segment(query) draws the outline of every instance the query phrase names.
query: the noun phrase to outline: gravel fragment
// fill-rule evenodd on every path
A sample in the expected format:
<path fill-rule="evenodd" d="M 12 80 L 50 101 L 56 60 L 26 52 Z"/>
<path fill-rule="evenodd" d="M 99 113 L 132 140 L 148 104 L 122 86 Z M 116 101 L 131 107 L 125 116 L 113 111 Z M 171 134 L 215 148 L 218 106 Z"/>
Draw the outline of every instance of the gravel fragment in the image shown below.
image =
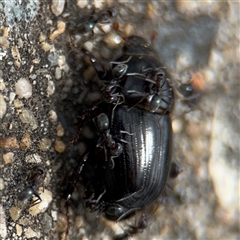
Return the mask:
<path fill-rule="evenodd" d="M 52 41 L 65 31 L 66 24 L 64 23 L 66 22 L 58 21 L 57 26 L 57 30 L 56 30 L 51 34 L 49 35 L 49 39 Z"/>
<path fill-rule="evenodd" d="M 19 98 L 25 98 L 27 99 L 31 97 L 32 95 L 32 86 L 26 78 L 20 78 L 16 83 L 15 85 L 16 93 L 17 94 Z"/>
<path fill-rule="evenodd" d="M 3 159 L 6 165 L 7 164 L 12 163 L 14 160 L 14 153 L 10 152 L 9 152 L 5 154 L 3 154 Z"/>
<path fill-rule="evenodd" d="M 16 224 L 16 234 L 19 236 L 21 236 L 23 231 L 21 226 L 18 224 Z"/>
<path fill-rule="evenodd" d="M 50 110 L 49 115 L 49 117 L 52 122 L 56 122 L 57 120 L 57 115 L 55 111 L 54 110 Z"/>
<path fill-rule="evenodd" d="M 41 151 L 48 151 L 50 149 L 51 145 L 51 143 L 52 143 L 50 139 L 46 138 L 43 138 L 39 143 L 39 147 Z"/>
<path fill-rule="evenodd" d="M 52 0 L 52 4 L 51 7 L 52 13 L 56 16 L 60 16 L 58 15 L 62 14 L 63 10 L 64 10 L 65 0 Z"/>
<path fill-rule="evenodd" d="M 58 137 L 62 137 L 64 134 L 64 129 L 62 125 L 60 124 L 58 124 L 56 128 L 57 134 Z"/>
<path fill-rule="evenodd" d="M 113 32 L 108 32 L 110 33 L 105 34 L 103 40 L 103 42 L 109 47 L 107 48 L 114 49 L 118 48 L 122 41 L 121 35 L 120 37 L 118 34 L 117 34 Z"/>
<path fill-rule="evenodd" d="M 26 151 L 27 150 L 30 148 L 31 144 L 31 140 L 30 135 L 29 133 L 25 133 L 22 138 L 20 143 L 20 147 L 21 149 Z"/>
<path fill-rule="evenodd" d="M 9 48 L 9 45 L 10 43 L 6 37 L 2 36 L 0 38 L 0 45 L 2 46 L 3 50 L 5 50 Z"/>
<path fill-rule="evenodd" d="M 4 188 L 4 181 L 1 177 L 0 179 L 0 190 L 3 190 Z"/>
<path fill-rule="evenodd" d="M 41 235 L 39 231 L 35 231 L 30 227 L 28 227 L 25 231 L 24 233 L 26 238 L 28 239 L 31 238 L 39 238 Z"/>
<path fill-rule="evenodd" d="M 15 222 L 19 219 L 21 212 L 22 212 L 20 208 L 14 206 L 10 208 L 9 211 L 11 217 L 14 222 Z"/>
<path fill-rule="evenodd" d="M 55 79 L 57 79 L 57 80 L 61 79 L 61 71 L 60 67 L 56 67 L 55 72 Z"/>
<path fill-rule="evenodd" d="M 65 214 L 60 213 L 58 214 L 57 223 L 57 231 L 62 232 L 66 231 L 68 222 L 67 217 Z"/>
<path fill-rule="evenodd" d="M 5 88 L 5 84 L 3 80 L 3 79 L 0 78 L 0 91 L 3 91 Z M 0 103 L 1 105 L 1 100 Z"/>
<path fill-rule="evenodd" d="M 1 139 L 0 140 L 0 147 L 8 149 L 8 148 L 13 149 L 18 149 L 19 147 L 18 141 L 17 141 L 16 137 L 6 137 Z"/>
<path fill-rule="evenodd" d="M 7 108 L 7 107 L 6 103 L 2 94 L 0 92 L 0 119 L 2 119 L 6 112 Z"/>
<path fill-rule="evenodd" d="M 7 232 L 6 219 L 5 212 L 4 208 L 2 204 L 0 204 L 0 236 L 3 240 L 4 239 L 7 237 Z"/>
<path fill-rule="evenodd" d="M 58 140 L 56 140 L 54 146 L 55 150 L 59 153 L 63 153 L 65 151 L 66 147 L 66 146 L 62 141 Z"/>
<path fill-rule="evenodd" d="M 47 95 L 48 97 L 52 95 L 53 93 L 54 95 L 55 89 L 55 85 L 53 81 L 49 80 L 48 82 L 47 91 Z"/>
<path fill-rule="evenodd" d="M 27 109 L 23 109 L 22 112 L 19 117 L 22 123 L 24 123 L 31 126 L 32 131 L 33 130 L 37 129 L 38 126 L 37 121 L 32 111 L 31 111 Z"/>

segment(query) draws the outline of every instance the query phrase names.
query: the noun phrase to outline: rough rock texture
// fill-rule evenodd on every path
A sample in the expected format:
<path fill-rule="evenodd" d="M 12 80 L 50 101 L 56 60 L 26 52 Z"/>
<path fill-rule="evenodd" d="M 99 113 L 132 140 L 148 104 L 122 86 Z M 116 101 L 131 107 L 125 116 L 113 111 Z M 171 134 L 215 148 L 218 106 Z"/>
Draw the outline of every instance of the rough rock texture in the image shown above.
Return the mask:
<path fill-rule="evenodd" d="M 101 82 L 96 78 L 94 70 L 81 50 L 82 46 L 89 50 L 107 68 L 120 52 L 124 37 L 134 34 L 152 41 L 162 63 L 166 66 L 176 89 L 180 83 L 191 82 L 197 93 L 197 99 L 184 102 L 180 94 L 177 99 L 173 119 L 174 141 L 173 158 L 183 170 L 179 177 L 169 183 L 173 189 L 166 198 L 161 198 L 155 211 L 148 216 L 149 227 L 143 232 L 130 239 L 239 239 L 239 122 L 240 118 L 239 81 L 239 30 L 240 6 L 238 2 L 229 1 L 219 2 L 207 1 L 203 2 L 178 0 L 174 2 L 166 1 L 81 1 L 44 1 L 30 0 L 22 2 L 2 0 L 0 4 L 0 170 L 1 174 L 0 203 L 0 239 L 63 239 L 69 224 L 69 239 L 111 239 L 116 234 L 122 233 L 127 223 L 134 223 L 134 218 L 125 223 L 112 223 L 101 217 L 96 220 L 96 213 L 89 213 L 81 204 L 84 193 L 83 187 L 80 183 L 68 207 L 69 221 L 66 215 L 66 209 L 63 198 L 67 178 L 89 144 L 95 133 L 91 125 L 85 127 L 79 141 L 70 147 L 66 147 L 75 130 L 76 117 L 100 97 Z M 52 198 L 43 210 L 37 212 L 37 216 L 29 213 L 31 203 L 30 199 L 20 202 L 17 195 L 29 184 L 26 178 L 34 165 L 40 165 L 45 169 L 46 175 L 43 181 L 37 182 L 34 188 L 46 202 L 45 195 L 40 193 L 45 189 Z"/>

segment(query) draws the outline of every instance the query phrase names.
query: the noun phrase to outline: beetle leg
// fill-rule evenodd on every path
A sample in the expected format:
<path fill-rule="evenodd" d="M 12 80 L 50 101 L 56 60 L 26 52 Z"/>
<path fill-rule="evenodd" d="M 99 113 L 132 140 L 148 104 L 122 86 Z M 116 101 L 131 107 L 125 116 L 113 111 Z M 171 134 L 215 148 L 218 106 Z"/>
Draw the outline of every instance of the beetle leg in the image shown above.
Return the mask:
<path fill-rule="evenodd" d="M 181 174 L 182 170 L 175 162 L 172 162 L 171 165 L 169 175 L 170 178 L 176 178 L 179 174 L 180 172 Z"/>

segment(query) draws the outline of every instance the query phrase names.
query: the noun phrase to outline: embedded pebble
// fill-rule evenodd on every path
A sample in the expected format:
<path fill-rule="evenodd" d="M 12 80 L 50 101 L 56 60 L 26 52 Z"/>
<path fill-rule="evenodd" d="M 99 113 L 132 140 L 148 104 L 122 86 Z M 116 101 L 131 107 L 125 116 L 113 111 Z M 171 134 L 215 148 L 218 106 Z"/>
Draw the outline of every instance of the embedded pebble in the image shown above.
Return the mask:
<path fill-rule="evenodd" d="M 25 233 L 25 237 L 28 239 L 31 238 L 35 238 L 33 237 L 38 238 L 41 236 L 41 235 L 39 231 L 35 232 L 36 231 L 33 231 L 29 226 L 24 233 Z"/>
<path fill-rule="evenodd" d="M 3 50 L 5 50 L 9 48 L 9 43 L 10 43 L 7 39 L 6 37 L 2 36 L 0 38 L 0 45 L 2 46 Z"/>
<path fill-rule="evenodd" d="M 6 103 L 2 94 L 0 92 L 0 119 L 2 119 L 6 112 L 7 107 Z"/>
<path fill-rule="evenodd" d="M 13 46 L 11 49 L 12 56 L 15 61 L 16 62 L 14 62 L 17 67 L 19 68 L 21 65 L 21 59 L 19 51 L 17 46 Z"/>
<path fill-rule="evenodd" d="M 76 228 L 78 228 L 82 227 L 83 223 L 83 217 L 81 215 L 77 215 L 75 218 L 74 224 Z"/>
<path fill-rule="evenodd" d="M 57 30 L 56 30 L 51 34 L 49 35 L 49 39 L 52 40 L 54 40 L 56 38 L 65 31 L 66 24 L 64 23 L 66 22 L 58 21 L 57 26 Z"/>
<path fill-rule="evenodd" d="M 181 120 L 179 119 L 174 119 L 172 122 L 172 127 L 173 131 L 175 134 L 181 132 L 183 128 L 183 124 Z"/>
<path fill-rule="evenodd" d="M 41 151 L 48 151 L 50 149 L 51 145 L 51 140 L 47 138 L 42 138 L 44 139 L 41 139 L 39 143 L 39 147 Z"/>
<path fill-rule="evenodd" d="M 58 65 L 61 69 L 66 63 L 66 57 L 62 55 L 60 56 L 59 56 L 58 61 Z"/>
<path fill-rule="evenodd" d="M 52 4 L 51 7 L 52 13 L 56 16 L 60 16 L 58 15 L 62 14 L 63 10 L 64 10 L 65 0 L 52 0 Z"/>
<path fill-rule="evenodd" d="M 7 164 L 12 163 L 14 159 L 14 153 L 10 152 L 9 152 L 5 154 L 3 154 L 3 159 L 6 165 Z"/>
<path fill-rule="evenodd" d="M 0 79 L 0 91 L 3 91 L 5 88 L 5 84 L 3 80 L 4 79 Z M 0 103 L 1 105 L 1 101 Z"/>
<path fill-rule="evenodd" d="M 52 45 L 46 42 L 42 42 L 41 45 L 42 49 L 46 52 L 50 51 L 52 49 Z"/>
<path fill-rule="evenodd" d="M 21 100 L 17 99 L 15 100 L 14 101 L 14 107 L 16 108 L 20 108 L 24 106 L 23 102 Z"/>
<path fill-rule="evenodd" d="M 59 80 L 61 77 L 61 69 L 58 67 L 56 67 L 55 72 L 55 79 Z"/>
<path fill-rule="evenodd" d="M 47 96 L 51 96 L 55 91 L 55 85 L 53 81 L 48 81 L 47 92 Z"/>
<path fill-rule="evenodd" d="M 42 161 L 41 156 L 37 154 L 29 154 L 31 155 L 27 155 L 25 159 L 26 162 L 29 163 L 41 163 Z"/>
<path fill-rule="evenodd" d="M 37 64 L 39 64 L 41 60 L 38 58 L 36 58 L 32 60 L 32 63 Z"/>
<path fill-rule="evenodd" d="M 4 188 L 4 181 L 1 177 L 0 179 L 0 190 L 3 190 Z"/>
<path fill-rule="evenodd" d="M 29 225 L 30 219 L 28 217 L 25 216 L 21 217 L 18 221 L 18 223 L 24 226 L 25 226 Z"/>
<path fill-rule="evenodd" d="M 0 147 L 4 148 L 17 149 L 19 148 L 19 145 L 17 141 L 16 137 L 6 137 L 1 139 L 0 140 Z"/>
<path fill-rule="evenodd" d="M 58 137 L 62 137 L 64 134 L 64 129 L 62 125 L 60 124 L 58 124 L 56 128 L 57 134 Z"/>
<path fill-rule="evenodd" d="M 83 49 L 88 50 L 86 51 L 92 52 L 93 48 L 93 46 L 94 46 L 92 42 L 88 41 L 83 44 Z"/>
<path fill-rule="evenodd" d="M 122 38 L 117 34 L 113 32 L 108 32 L 110 33 L 105 34 L 103 38 L 103 42 L 109 47 L 107 48 L 114 49 L 118 48 L 122 41 Z"/>
<path fill-rule="evenodd" d="M 15 92 L 10 92 L 9 97 L 9 104 L 13 104 L 12 103 L 15 98 L 16 94 Z"/>
<path fill-rule="evenodd" d="M 22 150 L 26 150 L 30 148 L 31 144 L 31 139 L 29 134 L 27 133 L 25 133 L 22 138 L 20 143 L 20 147 Z"/>
<path fill-rule="evenodd" d="M 66 231 L 68 223 L 68 220 L 66 215 L 61 213 L 58 214 L 57 225 L 57 231 L 62 232 Z"/>
<path fill-rule="evenodd" d="M 51 216 L 54 221 L 58 220 L 57 219 L 57 211 L 55 211 L 51 210 Z"/>
<path fill-rule="evenodd" d="M 20 216 L 21 212 L 21 209 L 17 207 L 14 206 L 10 208 L 9 211 L 11 217 L 14 222 L 18 220 Z"/>
<path fill-rule="evenodd" d="M 24 109 L 23 108 L 22 112 L 19 117 L 22 123 L 25 123 L 31 126 L 31 129 L 34 130 L 38 127 L 37 122 L 33 114 L 30 110 Z"/>
<path fill-rule="evenodd" d="M 32 86 L 26 78 L 21 78 L 15 83 L 16 93 L 17 94 L 19 98 L 25 98 L 27 99 L 31 97 L 32 95 Z"/>
<path fill-rule="evenodd" d="M 16 224 L 16 232 L 17 236 L 21 236 L 23 231 L 21 226 L 18 224 Z"/>
<path fill-rule="evenodd" d="M 1 239 L 5 239 L 7 237 L 7 233 L 6 220 L 5 212 L 3 207 L 4 206 L 0 204 L 0 235 Z"/>
<path fill-rule="evenodd" d="M 52 122 L 56 122 L 57 120 L 57 115 L 55 111 L 54 110 L 50 110 L 49 113 L 49 117 Z"/>
<path fill-rule="evenodd" d="M 41 197 L 42 201 L 39 203 L 29 208 L 29 213 L 33 216 L 35 216 L 39 214 L 40 213 L 41 213 L 45 212 L 49 205 L 52 201 L 52 192 L 48 191 L 49 190 L 44 189 L 44 191 L 38 191 L 38 192 Z"/>
<path fill-rule="evenodd" d="M 77 3 L 76 3 L 79 8 L 83 8 L 87 7 L 88 3 L 89 5 L 88 0 L 77 0 Z"/>
<path fill-rule="evenodd" d="M 48 60 L 50 63 L 50 67 L 55 66 L 58 64 L 59 56 L 58 54 L 54 52 L 54 53 L 51 52 L 48 56 Z"/>
<path fill-rule="evenodd" d="M 56 140 L 54 146 L 55 150 L 59 153 L 63 153 L 65 151 L 66 147 L 66 146 L 62 141 L 58 140 Z"/>

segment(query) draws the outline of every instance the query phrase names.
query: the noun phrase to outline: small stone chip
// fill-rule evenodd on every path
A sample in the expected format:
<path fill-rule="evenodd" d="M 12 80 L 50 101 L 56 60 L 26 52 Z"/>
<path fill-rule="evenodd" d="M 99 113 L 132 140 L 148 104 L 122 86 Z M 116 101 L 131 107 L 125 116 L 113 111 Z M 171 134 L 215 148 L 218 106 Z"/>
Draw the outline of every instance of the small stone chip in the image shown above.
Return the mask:
<path fill-rule="evenodd" d="M 57 136 L 60 137 L 62 137 L 64 134 L 64 129 L 61 124 L 58 124 L 56 128 L 57 132 Z"/>
<path fill-rule="evenodd" d="M 57 225 L 57 231 L 62 232 L 66 231 L 68 222 L 67 217 L 65 214 L 60 213 L 58 214 Z"/>
<path fill-rule="evenodd" d="M 31 139 L 29 134 L 27 133 L 25 133 L 22 138 L 20 143 L 20 147 L 22 150 L 26 150 L 30 148 L 29 147 L 31 146 Z"/>
<path fill-rule="evenodd" d="M 14 153 L 10 152 L 9 153 L 3 154 L 3 159 L 6 165 L 7 164 L 12 163 L 14 159 Z"/>
<path fill-rule="evenodd" d="M 31 111 L 27 109 L 23 109 L 22 112 L 19 117 L 23 124 L 24 123 L 29 124 L 32 128 L 30 129 L 34 130 L 38 127 L 36 118 L 35 117 L 32 111 Z"/>
<path fill-rule="evenodd" d="M 0 94 L 0 119 L 2 119 L 6 112 L 7 107 L 6 103 L 2 94 Z"/>
<path fill-rule="evenodd" d="M 16 224 L 16 232 L 17 236 L 21 236 L 23 231 L 22 232 L 22 227 L 18 224 Z"/>
<path fill-rule="evenodd" d="M 16 94 L 17 94 L 19 98 L 23 98 L 27 99 L 31 97 L 32 95 L 32 86 L 26 78 L 21 78 L 16 82 L 15 86 L 16 90 Z"/>
<path fill-rule="evenodd" d="M 55 16 L 59 16 L 63 11 L 64 10 L 65 0 L 53 0 L 52 3 L 51 8 L 52 12 Z"/>
<path fill-rule="evenodd" d="M 66 24 L 64 23 L 66 22 L 58 21 L 57 26 L 57 30 L 56 30 L 51 34 L 49 35 L 49 39 L 52 40 L 54 40 L 56 38 L 65 31 Z"/>
<path fill-rule="evenodd" d="M 19 148 L 19 145 L 17 141 L 16 137 L 6 137 L 1 139 L 0 140 L 0 147 L 4 148 L 17 149 Z"/>
<path fill-rule="evenodd" d="M 21 212 L 21 209 L 17 207 L 14 206 L 10 208 L 9 211 L 11 217 L 14 222 L 18 220 L 20 216 Z"/>
<path fill-rule="evenodd" d="M 66 146 L 62 141 L 58 140 L 56 140 L 55 143 L 54 147 L 57 152 L 59 153 L 63 153 L 65 151 L 66 147 Z"/>
<path fill-rule="evenodd" d="M 50 149 L 51 145 L 51 140 L 47 138 L 43 138 L 39 143 L 39 147 L 41 151 L 48 151 Z"/>

